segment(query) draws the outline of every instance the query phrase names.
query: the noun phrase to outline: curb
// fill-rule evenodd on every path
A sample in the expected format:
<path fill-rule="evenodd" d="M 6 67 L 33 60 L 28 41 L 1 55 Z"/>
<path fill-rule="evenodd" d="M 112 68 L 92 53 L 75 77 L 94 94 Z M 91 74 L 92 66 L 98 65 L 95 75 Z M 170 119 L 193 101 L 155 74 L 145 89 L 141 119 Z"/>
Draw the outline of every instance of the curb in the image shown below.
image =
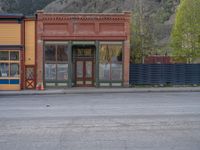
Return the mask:
<path fill-rule="evenodd" d="M 73 94 L 102 94 L 126 93 L 170 93 L 177 92 L 181 93 L 186 92 L 200 92 L 200 87 L 196 87 L 192 88 L 144 88 L 130 88 L 108 89 L 81 89 L 63 90 L 55 90 L 37 91 L 0 91 L 0 96 L 14 96 L 31 95 L 56 95 Z"/>

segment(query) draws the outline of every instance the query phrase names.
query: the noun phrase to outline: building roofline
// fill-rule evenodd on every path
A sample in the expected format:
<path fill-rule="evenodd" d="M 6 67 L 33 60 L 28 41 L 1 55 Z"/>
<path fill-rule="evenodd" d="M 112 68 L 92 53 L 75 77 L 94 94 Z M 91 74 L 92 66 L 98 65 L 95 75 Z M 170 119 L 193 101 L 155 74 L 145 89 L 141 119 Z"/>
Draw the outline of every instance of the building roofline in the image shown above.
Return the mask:
<path fill-rule="evenodd" d="M 131 14 L 131 11 L 125 11 L 118 13 L 64 13 L 50 12 L 46 12 L 43 10 L 39 10 L 35 13 L 37 14 L 52 15 L 86 15 L 84 16 L 91 15 L 97 15 L 95 16 L 102 15 L 118 15 Z"/>
<path fill-rule="evenodd" d="M 0 19 L 23 19 L 24 17 L 24 15 L 22 14 L 13 13 L 9 14 L 10 13 L 0 13 Z"/>

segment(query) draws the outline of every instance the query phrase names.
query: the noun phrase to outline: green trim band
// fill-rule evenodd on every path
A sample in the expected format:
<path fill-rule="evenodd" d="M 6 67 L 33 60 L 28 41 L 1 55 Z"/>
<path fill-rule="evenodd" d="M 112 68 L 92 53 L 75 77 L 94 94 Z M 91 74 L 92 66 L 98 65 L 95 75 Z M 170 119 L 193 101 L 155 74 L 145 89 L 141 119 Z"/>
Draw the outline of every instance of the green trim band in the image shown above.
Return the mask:
<path fill-rule="evenodd" d="M 75 45 L 95 45 L 95 41 L 73 41 L 72 44 Z"/>

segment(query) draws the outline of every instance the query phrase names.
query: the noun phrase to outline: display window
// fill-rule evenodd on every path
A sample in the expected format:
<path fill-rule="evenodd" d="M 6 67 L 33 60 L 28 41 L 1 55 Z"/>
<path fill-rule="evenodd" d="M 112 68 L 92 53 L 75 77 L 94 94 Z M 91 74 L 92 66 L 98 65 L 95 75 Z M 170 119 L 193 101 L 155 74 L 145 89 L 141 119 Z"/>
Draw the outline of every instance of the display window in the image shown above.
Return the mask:
<path fill-rule="evenodd" d="M 121 81 L 122 79 L 123 70 L 122 51 L 122 43 L 119 43 L 112 42 L 108 43 L 104 43 L 100 44 L 99 55 L 99 80 L 106 81 Z"/>
<path fill-rule="evenodd" d="M 19 51 L 11 50 L 4 50 L 0 51 L 0 84 L 10 84 L 14 83 L 19 84 L 20 76 L 20 53 Z"/>
<path fill-rule="evenodd" d="M 0 77 L 3 78 L 15 77 L 19 78 L 20 68 L 19 51 L 0 51 Z"/>
<path fill-rule="evenodd" d="M 58 43 L 52 42 L 48 42 L 46 43 L 45 44 L 45 80 L 47 84 L 45 85 L 54 85 L 52 86 L 60 85 L 64 85 L 60 83 L 68 83 L 66 82 L 68 79 L 68 45 L 65 41 L 65 43 L 60 42 Z M 48 84 L 49 83 L 51 84 Z"/>

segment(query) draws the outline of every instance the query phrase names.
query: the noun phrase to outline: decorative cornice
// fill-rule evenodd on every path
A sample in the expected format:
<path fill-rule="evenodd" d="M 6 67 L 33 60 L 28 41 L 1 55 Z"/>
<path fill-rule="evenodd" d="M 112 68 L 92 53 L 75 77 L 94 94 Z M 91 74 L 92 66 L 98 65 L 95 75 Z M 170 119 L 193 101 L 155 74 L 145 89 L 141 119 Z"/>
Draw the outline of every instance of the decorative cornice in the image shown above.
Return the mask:
<path fill-rule="evenodd" d="M 101 13 L 103 14 L 99 13 L 83 14 L 84 13 L 79 14 L 75 13 L 74 14 L 68 13 L 64 14 L 52 13 L 40 13 L 36 15 L 38 15 L 38 19 L 39 21 L 50 22 L 66 22 L 70 21 L 85 22 L 93 22 L 97 21 L 108 22 L 129 22 L 130 20 L 130 14 L 128 13 L 115 13 L 117 14 Z"/>

